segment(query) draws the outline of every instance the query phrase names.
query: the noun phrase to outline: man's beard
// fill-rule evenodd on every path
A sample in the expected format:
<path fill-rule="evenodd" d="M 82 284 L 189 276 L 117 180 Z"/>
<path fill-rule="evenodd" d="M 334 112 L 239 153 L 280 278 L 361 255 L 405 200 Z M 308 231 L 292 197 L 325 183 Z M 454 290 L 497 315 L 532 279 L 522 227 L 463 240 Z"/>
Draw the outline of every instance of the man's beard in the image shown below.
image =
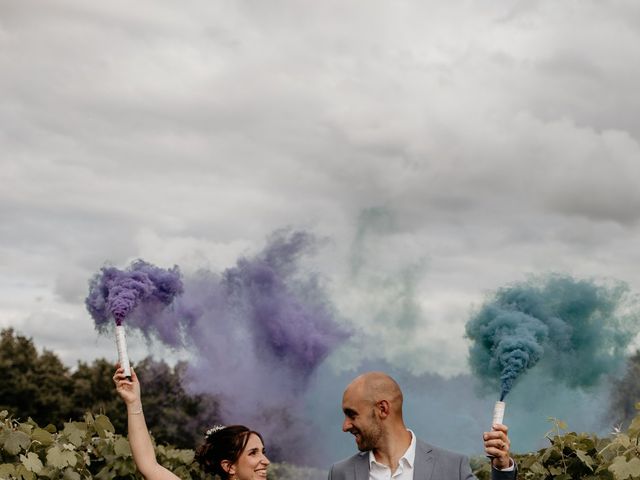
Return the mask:
<path fill-rule="evenodd" d="M 383 434 L 381 425 L 377 419 L 374 412 L 372 412 L 372 420 L 371 427 L 366 431 L 358 429 L 358 433 L 360 437 L 359 443 L 356 438 L 357 447 L 359 451 L 363 452 L 372 450 L 378 446 L 381 438 Z"/>

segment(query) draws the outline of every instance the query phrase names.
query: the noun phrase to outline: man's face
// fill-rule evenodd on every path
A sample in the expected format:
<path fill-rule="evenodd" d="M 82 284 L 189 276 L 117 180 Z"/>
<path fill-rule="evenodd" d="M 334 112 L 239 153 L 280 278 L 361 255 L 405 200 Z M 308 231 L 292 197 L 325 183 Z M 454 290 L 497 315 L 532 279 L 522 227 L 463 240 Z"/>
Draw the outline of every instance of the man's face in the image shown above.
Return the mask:
<path fill-rule="evenodd" d="M 376 405 L 370 401 L 365 400 L 357 388 L 347 388 L 344 394 L 343 399 L 342 406 L 345 417 L 342 427 L 344 432 L 348 432 L 354 435 L 358 449 L 361 451 L 368 451 L 377 448 L 382 437 L 383 431 L 381 422 L 377 415 Z"/>

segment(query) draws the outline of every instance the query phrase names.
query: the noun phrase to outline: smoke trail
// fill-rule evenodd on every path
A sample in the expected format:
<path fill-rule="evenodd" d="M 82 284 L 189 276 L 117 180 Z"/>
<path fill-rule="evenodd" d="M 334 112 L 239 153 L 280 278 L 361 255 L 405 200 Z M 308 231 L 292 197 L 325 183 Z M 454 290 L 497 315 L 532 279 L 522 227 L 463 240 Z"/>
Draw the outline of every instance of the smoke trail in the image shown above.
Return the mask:
<path fill-rule="evenodd" d="M 568 276 L 552 275 L 500 289 L 466 325 L 466 334 L 473 342 L 470 348 L 470 361 L 473 372 L 490 385 L 495 385 L 499 377 L 502 398 L 509 392 L 520 375 L 537 364 L 552 377 L 563 382 L 570 387 L 586 387 L 596 385 L 603 376 L 616 371 L 624 362 L 626 348 L 638 331 L 638 315 L 621 311 L 629 299 L 627 285 L 600 286 L 589 280 L 576 280 Z"/>
<path fill-rule="evenodd" d="M 169 270 L 162 269 L 140 260 L 136 260 L 125 270 L 120 270 L 114 267 L 104 267 L 90 281 L 90 290 L 85 302 L 87 308 L 99 329 L 107 325 L 109 318 L 113 317 L 119 326 L 139 306 L 145 309 L 147 313 L 159 311 L 171 303 L 176 296 L 182 292 L 182 284 L 177 266 Z"/>
<path fill-rule="evenodd" d="M 322 445 L 309 445 L 315 441 L 311 422 L 303 417 L 304 394 L 316 369 L 337 345 L 348 338 L 348 333 L 337 325 L 333 308 L 317 275 L 305 271 L 301 266 L 303 259 L 314 251 L 316 242 L 313 236 L 304 232 L 278 231 L 270 237 L 264 250 L 256 255 L 239 259 L 236 265 L 220 273 L 203 270 L 184 279 L 184 292 L 173 304 L 171 308 L 153 312 L 149 309 L 137 310 L 128 325 L 141 330 L 145 335 L 158 337 L 166 345 L 188 349 L 194 355 L 186 374 L 191 391 L 213 393 L 220 399 L 223 418 L 227 423 L 245 423 L 265 434 L 270 452 L 276 458 L 304 463 L 313 461 Z"/>

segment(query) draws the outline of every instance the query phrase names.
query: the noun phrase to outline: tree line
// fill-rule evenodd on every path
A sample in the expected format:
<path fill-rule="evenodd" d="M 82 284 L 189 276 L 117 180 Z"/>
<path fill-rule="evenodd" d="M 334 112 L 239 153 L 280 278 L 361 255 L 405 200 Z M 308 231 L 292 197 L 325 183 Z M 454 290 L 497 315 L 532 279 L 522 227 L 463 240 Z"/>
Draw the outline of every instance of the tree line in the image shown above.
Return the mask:
<path fill-rule="evenodd" d="M 104 414 L 109 418 L 118 432 L 126 432 L 126 409 L 115 391 L 112 379 L 114 364 L 104 359 L 96 359 L 91 363 L 79 362 L 73 371 L 62 363 L 56 354 L 45 349 L 40 353 L 31 339 L 17 333 L 12 329 L 5 329 L 0 332 L 0 369 L 2 376 L 0 383 L 0 411 L 7 410 L 15 418 L 25 422 L 30 417 L 39 425 L 53 425 L 59 429 L 63 427 L 63 423 L 82 418 L 86 411 Z M 179 448 L 191 448 L 201 442 L 206 427 L 219 422 L 219 403 L 215 396 L 204 394 L 189 394 L 183 387 L 182 379 L 186 369 L 186 363 L 178 363 L 173 368 L 164 362 L 147 357 L 134 367 L 144 381 L 145 418 L 157 442 L 174 445 Z"/>
<path fill-rule="evenodd" d="M 54 424 L 59 429 L 64 422 L 81 418 L 88 411 L 101 413 L 109 417 L 118 432 L 126 432 L 126 411 L 115 391 L 112 380 L 114 365 L 105 359 L 96 359 L 91 363 L 79 362 L 75 370 L 66 367 L 55 353 L 45 349 L 40 354 L 31 339 L 17 333 L 12 329 L 5 329 L 0 332 L 0 369 L 2 376 L 0 383 L 0 410 L 7 410 L 17 419 L 26 420 L 30 417 L 40 425 Z M 220 423 L 219 404 L 215 396 L 206 394 L 191 394 L 184 390 L 182 381 L 187 367 L 184 362 L 171 367 L 164 362 L 147 357 L 134 367 L 144 380 L 145 417 L 151 431 L 158 442 L 173 445 L 180 448 L 191 448 L 199 443 L 206 428 L 214 423 Z M 612 382 L 609 421 L 625 429 L 637 414 L 635 406 L 640 399 L 640 350 L 629 358 L 626 373 L 620 378 Z"/>

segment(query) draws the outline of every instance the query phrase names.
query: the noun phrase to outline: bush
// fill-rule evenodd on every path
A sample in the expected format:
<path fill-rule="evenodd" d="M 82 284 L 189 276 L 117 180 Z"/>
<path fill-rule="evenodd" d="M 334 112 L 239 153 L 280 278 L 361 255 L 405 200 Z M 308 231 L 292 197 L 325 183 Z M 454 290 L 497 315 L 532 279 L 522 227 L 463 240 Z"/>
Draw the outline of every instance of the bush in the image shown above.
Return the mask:
<path fill-rule="evenodd" d="M 61 430 L 50 424 L 43 429 L 31 419 L 21 423 L 10 417 L 7 411 L 1 411 L 0 416 L 0 479 L 31 480 L 38 478 L 73 480 L 92 479 L 142 479 L 135 466 L 127 438 L 117 434 L 109 418 L 103 415 L 85 414 L 83 421 L 67 422 Z M 177 449 L 167 445 L 155 445 L 157 461 L 182 479 L 211 479 L 211 475 L 205 475 L 194 460 L 194 451 L 189 449 Z M 284 464 L 272 464 L 269 473 L 269 480 L 324 480 L 327 474 L 320 470 Z"/>
<path fill-rule="evenodd" d="M 640 480 L 640 412 L 632 421 L 627 431 L 614 430 L 609 438 L 599 438 L 593 434 L 569 432 L 562 434 L 568 426 L 558 419 L 550 419 L 553 425 L 552 430 L 546 435 L 551 445 L 536 452 L 514 456 L 519 468 L 519 478 L 527 480 L 571 480 L 575 479 L 590 480 L 598 479 L 619 480 Z M 474 459 L 475 473 L 480 480 L 488 480 L 490 476 L 490 467 L 485 460 Z M 640 411 L 640 402 L 635 407 Z"/>
<path fill-rule="evenodd" d="M 109 418 L 103 415 L 94 416 L 87 412 L 83 421 L 67 422 L 59 432 L 53 424 L 41 429 L 31 418 L 27 422 L 21 423 L 9 417 L 8 412 L 4 411 L 0 413 L 0 479 L 31 480 L 37 478 L 76 480 L 96 478 L 101 479 L 126 479 L 143 478 L 137 472 L 126 437 L 115 434 L 115 430 Z M 156 454 L 159 462 L 183 479 L 196 479 L 205 478 L 194 459 L 194 452 L 190 450 L 180 450 L 167 446 L 156 446 Z"/>
<path fill-rule="evenodd" d="M 59 431 L 52 424 L 42 428 L 31 419 L 25 422 L 16 421 L 5 411 L 0 412 L 0 479 L 31 480 L 37 478 L 73 480 L 92 479 L 139 479 L 126 437 L 116 434 L 109 417 L 87 413 L 82 421 L 67 422 Z M 519 467 L 519 478 L 527 480 L 571 480 L 575 479 L 640 480 L 640 413 L 631 423 L 627 431 L 614 431 L 610 438 L 599 438 L 592 434 L 570 432 L 563 433 L 568 427 L 562 422 L 553 418 L 553 429 L 546 435 L 551 445 L 534 453 L 514 455 Z M 183 479 L 199 479 L 212 478 L 203 473 L 194 459 L 194 450 L 178 449 L 165 445 L 156 445 L 156 456 L 160 463 Z M 272 464 L 269 473 L 269 480 L 324 480 L 327 474 L 321 470 L 284 464 Z M 472 459 L 472 467 L 480 480 L 489 480 L 490 468 L 486 459 Z"/>

